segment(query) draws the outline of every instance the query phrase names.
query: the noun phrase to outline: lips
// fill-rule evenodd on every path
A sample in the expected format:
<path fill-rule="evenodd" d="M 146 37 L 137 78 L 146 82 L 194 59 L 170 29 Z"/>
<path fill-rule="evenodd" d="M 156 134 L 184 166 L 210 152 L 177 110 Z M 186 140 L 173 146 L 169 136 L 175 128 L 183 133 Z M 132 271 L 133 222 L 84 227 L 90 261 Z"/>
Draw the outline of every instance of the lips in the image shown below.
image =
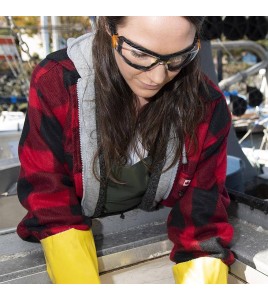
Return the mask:
<path fill-rule="evenodd" d="M 140 81 L 141 84 L 143 88 L 152 90 L 156 90 L 159 89 L 160 86 L 158 85 L 153 85 L 145 83 Z"/>

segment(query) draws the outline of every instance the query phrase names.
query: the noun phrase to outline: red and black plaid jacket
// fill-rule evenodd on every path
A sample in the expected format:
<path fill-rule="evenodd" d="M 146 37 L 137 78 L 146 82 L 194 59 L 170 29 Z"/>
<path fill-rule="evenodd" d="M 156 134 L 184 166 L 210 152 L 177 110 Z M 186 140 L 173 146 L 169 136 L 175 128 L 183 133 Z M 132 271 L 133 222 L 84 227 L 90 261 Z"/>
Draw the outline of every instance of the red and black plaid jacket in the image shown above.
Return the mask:
<path fill-rule="evenodd" d="M 17 232 L 22 239 L 30 241 L 36 241 L 69 229 L 87 230 L 90 226 L 81 210 L 82 186 L 82 168 L 80 146 L 78 115 L 77 82 L 79 75 L 72 62 L 67 55 L 66 50 L 61 50 L 50 55 L 35 68 L 31 81 L 28 110 L 25 123 L 19 145 L 19 156 L 21 164 L 21 169 L 18 184 L 18 196 L 22 205 L 27 209 L 28 213 L 18 225 Z M 225 181 L 227 160 L 226 155 L 227 138 L 231 122 L 230 114 L 225 100 L 221 92 L 213 83 L 208 80 L 208 86 L 212 99 L 209 106 L 206 119 L 197 129 L 197 135 L 199 148 L 196 153 L 188 153 L 188 161 L 186 165 L 180 164 L 173 187 L 169 197 L 161 203 L 172 208 L 167 221 L 168 234 L 169 238 L 174 244 L 170 259 L 178 263 L 202 256 L 210 256 L 221 258 L 228 266 L 235 260 L 229 247 L 233 234 L 233 228 L 228 222 L 226 210 L 229 203 L 229 198 L 224 185 Z M 186 140 L 186 150 L 188 144 Z"/>

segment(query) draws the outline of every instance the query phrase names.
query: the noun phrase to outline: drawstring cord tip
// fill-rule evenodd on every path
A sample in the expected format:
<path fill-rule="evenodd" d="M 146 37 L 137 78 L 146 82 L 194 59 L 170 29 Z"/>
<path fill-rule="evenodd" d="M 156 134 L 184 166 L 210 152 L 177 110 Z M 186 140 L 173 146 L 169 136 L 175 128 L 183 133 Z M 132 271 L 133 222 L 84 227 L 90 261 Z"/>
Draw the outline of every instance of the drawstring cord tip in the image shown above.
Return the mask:
<path fill-rule="evenodd" d="M 184 143 L 183 145 L 182 158 L 182 164 L 184 164 L 184 165 L 188 163 L 186 152 L 186 148 Z"/>

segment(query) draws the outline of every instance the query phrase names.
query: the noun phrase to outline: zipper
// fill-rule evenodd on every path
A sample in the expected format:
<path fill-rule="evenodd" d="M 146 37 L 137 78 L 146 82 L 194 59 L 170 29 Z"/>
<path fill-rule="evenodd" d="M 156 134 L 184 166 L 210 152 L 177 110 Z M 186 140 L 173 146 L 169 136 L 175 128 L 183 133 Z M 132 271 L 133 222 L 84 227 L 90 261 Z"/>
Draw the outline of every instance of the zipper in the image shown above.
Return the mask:
<path fill-rule="evenodd" d="M 76 91 L 78 104 L 78 115 L 79 133 L 80 154 L 82 167 L 81 173 L 82 171 L 82 183 L 83 193 L 81 203 L 81 207 L 83 214 L 84 212 L 83 205 L 85 189 L 84 188 L 84 167 L 82 154 L 82 150 L 81 133 L 81 129 L 80 112 L 81 107 L 80 103 L 80 99 L 78 89 L 78 84 L 81 79 L 80 77 L 77 81 L 76 87 Z"/>

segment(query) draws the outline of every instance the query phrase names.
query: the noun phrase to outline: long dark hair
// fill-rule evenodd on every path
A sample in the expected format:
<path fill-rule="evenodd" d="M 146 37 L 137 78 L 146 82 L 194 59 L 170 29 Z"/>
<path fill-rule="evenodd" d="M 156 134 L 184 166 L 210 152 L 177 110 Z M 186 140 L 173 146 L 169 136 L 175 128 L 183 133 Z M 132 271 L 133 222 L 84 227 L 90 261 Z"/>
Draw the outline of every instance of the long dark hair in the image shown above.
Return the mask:
<path fill-rule="evenodd" d="M 95 72 L 95 83 L 97 120 L 97 126 L 99 134 L 99 149 L 95 156 L 93 169 L 95 176 L 99 179 L 95 164 L 97 156 L 102 155 L 106 172 L 106 177 L 115 182 L 121 183 L 113 171 L 113 166 L 123 166 L 127 163 L 130 149 L 134 149 L 141 156 L 137 144 L 138 139 L 153 159 L 153 163 L 160 163 L 165 160 L 166 149 L 170 136 L 170 132 L 179 139 L 175 149 L 175 157 L 169 168 L 173 166 L 181 156 L 186 134 L 196 147 L 195 128 L 203 120 L 205 113 L 205 105 L 199 94 L 199 83 L 203 82 L 198 55 L 192 62 L 182 69 L 178 75 L 158 92 L 149 103 L 142 108 L 137 115 L 137 100 L 132 91 L 121 75 L 116 63 L 111 42 L 111 38 L 106 29 L 116 31 L 117 26 L 123 24 L 125 17 L 98 17 L 97 28 L 93 44 L 93 60 Z M 195 26 L 198 35 L 200 35 L 203 17 L 184 17 Z M 150 165 L 146 166 L 151 170 Z"/>

